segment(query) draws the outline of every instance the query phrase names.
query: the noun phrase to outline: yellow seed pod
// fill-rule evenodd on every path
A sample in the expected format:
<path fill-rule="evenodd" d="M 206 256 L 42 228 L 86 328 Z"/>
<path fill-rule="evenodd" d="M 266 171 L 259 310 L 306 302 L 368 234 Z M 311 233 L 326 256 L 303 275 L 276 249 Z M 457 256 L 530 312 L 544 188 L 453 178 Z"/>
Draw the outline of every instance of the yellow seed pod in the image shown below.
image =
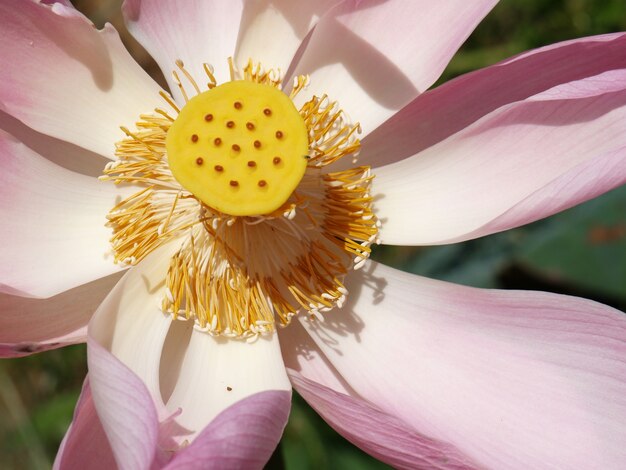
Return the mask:
<path fill-rule="evenodd" d="M 251 216 L 271 213 L 283 205 L 301 181 L 306 169 L 309 143 L 307 129 L 304 121 L 288 96 L 274 87 L 242 80 L 228 82 L 195 96 L 185 105 L 168 131 L 166 145 L 169 165 L 174 176 L 180 184 L 207 205 L 223 213 L 238 216 Z"/>

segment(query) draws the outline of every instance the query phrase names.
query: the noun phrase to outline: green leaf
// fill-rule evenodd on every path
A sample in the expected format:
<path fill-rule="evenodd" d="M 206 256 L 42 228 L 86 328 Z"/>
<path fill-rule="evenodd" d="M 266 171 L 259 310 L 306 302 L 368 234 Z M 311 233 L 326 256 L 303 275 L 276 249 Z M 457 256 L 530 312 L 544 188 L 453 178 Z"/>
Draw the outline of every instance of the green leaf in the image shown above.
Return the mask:
<path fill-rule="evenodd" d="M 531 226 L 527 238 L 515 257 L 525 267 L 536 273 L 555 281 L 571 284 L 577 287 L 607 295 L 622 298 L 626 298 L 626 185 L 591 201 L 552 217 L 546 221 Z"/>

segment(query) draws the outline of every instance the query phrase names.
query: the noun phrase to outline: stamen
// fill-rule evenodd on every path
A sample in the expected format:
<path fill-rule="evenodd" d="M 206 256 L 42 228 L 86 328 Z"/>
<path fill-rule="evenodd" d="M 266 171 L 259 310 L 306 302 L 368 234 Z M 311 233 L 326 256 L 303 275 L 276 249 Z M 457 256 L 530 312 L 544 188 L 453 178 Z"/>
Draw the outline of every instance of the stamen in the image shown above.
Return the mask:
<path fill-rule="evenodd" d="M 178 67 L 183 73 L 187 79 L 192 85 L 194 88 L 196 92 L 196 94 L 200 94 L 201 92 L 199 87 L 196 82 L 191 75 L 185 68 L 183 63 L 182 60 L 178 59 L 175 62 Z"/>
<path fill-rule="evenodd" d="M 172 71 L 172 76 L 175 83 L 181 92 L 182 95 L 186 103 L 189 101 L 189 98 L 177 72 L 176 71 Z"/>
<path fill-rule="evenodd" d="M 209 84 L 208 82 L 207 87 L 210 89 L 214 88 L 217 84 L 215 77 L 212 70 L 211 69 L 210 65 L 206 63 L 203 63 L 203 67 L 205 72 L 209 79 Z"/>
<path fill-rule="evenodd" d="M 197 329 L 208 334 L 244 338 L 250 343 L 275 330 L 275 325 L 286 326 L 297 313 L 303 312 L 315 321 L 324 321 L 328 312 L 344 303 L 347 292 L 342 280 L 349 270 L 361 268 L 369 257 L 371 244 L 378 242 L 379 222 L 373 212 L 370 186 L 373 177 L 365 166 L 334 172 L 323 168 L 346 156 L 355 157 L 359 149 L 359 125 L 349 123 L 338 105 L 325 96 L 313 98 L 296 111 L 304 126 L 304 146 L 295 150 L 291 147 L 295 135 L 293 129 L 285 126 L 283 108 L 274 104 L 255 107 L 246 98 L 248 92 L 228 97 L 223 107 L 201 107 L 194 115 L 193 125 L 180 133 L 181 145 L 188 150 L 185 161 L 204 187 L 215 188 L 216 194 L 246 195 L 252 200 L 262 200 L 278 188 L 282 188 L 292 160 L 302 166 L 303 174 L 284 199 L 270 211 L 234 214 L 202 199 L 194 188 L 189 187 L 172 174 L 177 158 L 166 141 L 176 134 L 176 124 L 203 95 L 181 62 L 175 64 L 197 93 L 181 111 L 165 92 L 159 93 L 175 113 L 176 118 L 157 108 L 154 113 L 141 116 L 134 131 L 122 127 L 127 138 L 116 144 L 117 161 L 107 165 L 101 179 L 144 186 L 138 192 L 118 203 L 109 213 L 107 225 L 113 229 L 112 245 L 117 263 L 135 264 L 164 243 L 182 239 L 180 250 L 172 257 L 163 290 L 162 309 L 176 318 L 194 320 Z M 249 62 L 240 73 L 228 59 L 232 79 L 243 79 L 249 85 L 267 85 L 282 97 L 280 73 Z M 295 95 L 308 84 L 308 76 L 295 78 L 290 97 Z M 204 63 L 211 93 L 219 91 L 212 70 Z"/>

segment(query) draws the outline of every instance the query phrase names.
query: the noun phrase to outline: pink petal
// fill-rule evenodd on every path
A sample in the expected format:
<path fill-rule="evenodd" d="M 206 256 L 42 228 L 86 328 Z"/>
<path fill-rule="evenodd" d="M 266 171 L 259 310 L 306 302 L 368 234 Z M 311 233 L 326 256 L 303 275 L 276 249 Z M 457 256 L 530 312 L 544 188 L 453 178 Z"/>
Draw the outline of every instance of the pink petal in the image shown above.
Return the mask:
<path fill-rule="evenodd" d="M 267 69 L 271 68 L 278 69 L 286 73 L 296 52 L 301 45 L 303 40 L 326 12 L 339 2 L 339 0 L 317 0 L 313 2 L 295 2 L 291 0 L 266 0 L 245 3 L 235 59 L 238 64 L 245 65 L 249 59 L 260 63 Z"/>
<path fill-rule="evenodd" d="M 395 0 L 383 1 L 345 1 L 320 20 L 295 70 L 298 74 L 311 74 L 310 87 L 298 97 L 301 102 L 310 96 L 327 94 L 332 100 L 336 100 L 352 120 L 361 123 L 364 134 L 368 134 L 389 117 L 434 83 L 453 55 L 479 22 L 498 1 L 494 0 L 433 2 L 426 0 L 414 0 L 410 2 Z"/>
<path fill-rule="evenodd" d="M 53 470 L 87 468 L 95 470 L 104 470 L 115 468 L 116 463 L 110 446 L 95 409 L 88 379 L 86 379 L 78 402 L 76 406 L 72 423 L 68 430 L 55 459 Z"/>
<path fill-rule="evenodd" d="M 181 434 L 181 429 L 173 420 L 174 416 L 163 414 L 161 419 L 155 421 L 155 417 L 164 410 L 156 408 L 150 394 L 136 375 L 91 338 L 88 344 L 89 363 L 91 370 L 90 377 L 98 376 L 97 380 L 87 378 L 76 407 L 72 423 L 59 449 L 55 463 L 54 469 L 78 468 L 85 465 L 89 468 L 108 468 L 157 469 L 166 464 L 178 447 L 172 439 Z M 114 437 L 110 440 L 111 428 Z M 104 424 L 109 427 L 105 432 Z"/>
<path fill-rule="evenodd" d="M 383 411 L 362 399 L 349 385 L 326 358 L 320 349 L 299 322 L 293 322 L 289 327 L 280 331 L 281 347 L 292 385 L 319 414 L 339 433 L 366 452 L 396 468 L 415 468 L 419 462 L 421 468 L 457 469 L 462 468 L 473 468 L 469 459 L 461 454 L 451 445 L 431 439 L 419 433 L 400 419 Z M 336 315 L 341 315 L 342 311 L 337 311 Z M 354 329 L 358 322 L 351 325 Z"/>
<path fill-rule="evenodd" d="M 109 24 L 100 32 L 84 17 L 74 9 L 59 3 L 50 6 L 31 0 L 5 0 L 0 5 L 1 26 L 0 31 L 0 48 L 3 52 L 3 66 L 0 70 L 0 108 L 41 132 L 76 144 L 103 155 L 112 156 L 114 152 L 114 143 L 122 138 L 121 125 L 132 127 L 140 113 L 149 112 L 162 102 L 158 95 L 159 88 L 133 60 L 124 48 L 116 31 Z"/>
<path fill-rule="evenodd" d="M 123 449 L 114 456 L 113 451 L 95 407 L 89 380 L 86 380 L 74 414 L 73 421 L 60 447 L 54 466 L 55 470 L 79 468 L 109 469 L 118 466 L 122 468 L 242 468 L 260 468 L 269 458 L 280 438 L 288 417 L 290 405 L 290 393 L 285 391 L 262 392 L 238 402 L 225 410 L 205 428 L 193 443 L 178 450 L 176 445 L 171 444 L 171 430 L 178 431 L 169 418 L 158 424 L 156 444 L 154 440 L 153 417 L 154 406 L 149 395 L 137 377 L 111 355 L 96 344 L 96 362 L 107 370 L 112 386 L 106 389 L 109 394 L 112 388 L 113 398 L 120 398 L 119 388 L 129 395 L 113 406 L 121 416 L 116 428 L 120 435 L 114 438 L 118 440 L 130 435 L 128 445 L 139 444 L 139 449 Z M 104 410 L 104 419 L 110 419 L 110 411 Z M 94 344 L 90 344 L 90 355 L 94 353 Z M 136 418 L 143 415 L 147 423 Z M 154 457 L 150 464 L 149 459 L 153 453 Z M 173 456 L 171 463 L 166 465 Z"/>
<path fill-rule="evenodd" d="M 174 62 L 180 59 L 202 89 L 206 89 L 208 78 L 203 69 L 203 63 L 210 63 L 215 69 L 215 75 L 220 82 L 229 79 L 228 58 L 234 55 L 243 6 L 241 0 L 178 0 L 167 2 L 156 0 L 124 0 L 123 11 L 129 30 L 156 60 L 168 81 L 170 87 L 180 102 L 182 98 L 175 83 L 172 79 L 172 71 L 178 70 Z M 189 91 L 194 90 L 188 85 Z"/>
<path fill-rule="evenodd" d="M 420 468 L 438 470 L 466 470 L 479 468 L 452 446 L 421 435 L 393 415 L 388 414 L 359 398 L 339 393 L 314 381 L 307 379 L 295 371 L 289 371 L 290 378 L 298 393 L 338 432 L 351 442 L 374 457 L 396 468 L 407 469 Z"/>
<path fill-rule="evenodd" d="M 623 53 L 626 43 L 626 34 L 620 33 L 607 35 L 588 37 L 559 43 L 533 50 L 491 66 L 461 76 L 421 95 L 364 139 L 359 157 L 359 163 L 378 167 L 417 154 L 461 130 L 500 107 L 519 101 L 566 83 L 576 83 L 585 78 L 597 76 L 608 71 L 626 68 L 626 57 Z M 595 87 L 600 91 L 607 83 Z"/>
<path fill-rule="evenodd" d="M 221 412 L 197 437 L 191 445 L 178 453 L 166 468 L 167 470 L 184 469 L 261 469 L 270 458 L 280 439 L 289 415 L 291 393 L 287 391 L 268 391 L 258 393 L 238 402 Z"/>
<path fill-rule="evenodd" d="M 620 312 L 587 300 L 537 292 L 480 290 L 421 278 L 372 263 L 370 268 L 351 277 L 348 282 L 349 302 L 335 316 L 328 314 L 324 323 L 303 321 L 318 347 L 355 392 L 378 408 L 401 419 L 421 434 L 454 446 L 479 465 L 490 468 L 524 469 L 533 468 L 619 468 L 626 459 L 626 351 L 626 317 Z"/>
<path fill-rule="evenodd" d="M 0 293 L 0 357 L 13 357 L 22 356 L 85 341 L 87 336 L 86 325 L 100 303 L 120 278 L 120 274 L 114 274 L 109 276 L 69 290 L 48 299 L 35 299 L 9 295 Z"/>
<path fill-rule="evenodd" d="M 119 468 L 136 470 L 149 469 L 155 457 L 158 438 L 158 416 L 153 399 L 143 382 L 130 370 L 93 339 L 88 339 L 88 361 L 93 402 Z"/>
<path fill-rule="evenodd" d="M 59 3 L 69 8 L 74 8 L 70 1 L 71 0 L 40 0 L 40 3 L 52 5 L 56 3 Z"/>
<path fill-rule="evenodd" d="M 380 237 L 385 244 L 432 244 L 456 242 L 485 235 L 535 221 L 617 187 L 626 181 L 626 68 L 563 84 L 522 101 L 503 106 L 458 133 L 408 159 L 377 169 L 372 191 L 377 195 L 376 208 L 383 221 Z"/>
<path fill-rule="evenodd" d="M 11 221 L 0 226 L 0 291 L 14 295 L 46 297 L 108 275 L 119 270 L 108 255 L 110 251 L 110 230 L 105 227 L 107 213 L 113 206 L 120 193 L 113 185 L 99 182 L 94 178 L 84 176 L 61 168 L 41 157 L 8 135 L 0 132 L 0 217 L 5 221 Z"/>

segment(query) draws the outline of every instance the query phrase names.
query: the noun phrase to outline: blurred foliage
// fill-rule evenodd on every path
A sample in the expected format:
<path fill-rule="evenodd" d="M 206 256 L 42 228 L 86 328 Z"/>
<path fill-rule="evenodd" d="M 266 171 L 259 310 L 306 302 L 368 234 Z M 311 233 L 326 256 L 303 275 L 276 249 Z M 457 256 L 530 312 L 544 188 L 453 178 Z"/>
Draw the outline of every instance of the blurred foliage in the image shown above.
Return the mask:
<path fill-rule="evenodd" d="M 480 287 L 529 288 L 573 294 L 595 299 L 626 310 L 626 187 L 546 220 L 515 230 L 455 245 L 427 248 L 379 247 L 374 257 L 399 268 L 423 275 Z M 50 466 L 63 435 L 69 424 L 86 370 L 85 346 L 75 346 L 25 358 L 0 362 L 0 466 L 5 469 L 46 468 Z M 491 64 L 528 49 L 563 40 L 589 35 L 626 30 L 626 1 L 615 0 L 502 0 L 475 32 L 450 64 L 440 82 L 469 71 Z M 370 469 L 387 468 L 341 438 L 298 396 L 294 396 L 293 410 L 282 443 L 268 467 L 301 470 L 317 468 L 342 469 Z M 124 30 L 119 12 L 120 0 L 75 0 L 75 5 L 89 16 L 99 27 L 109 20 L 119 29 L 125 42 L 138 61 L 157 79 L 162 80 L 160 73 L 146 53 Z"/>

